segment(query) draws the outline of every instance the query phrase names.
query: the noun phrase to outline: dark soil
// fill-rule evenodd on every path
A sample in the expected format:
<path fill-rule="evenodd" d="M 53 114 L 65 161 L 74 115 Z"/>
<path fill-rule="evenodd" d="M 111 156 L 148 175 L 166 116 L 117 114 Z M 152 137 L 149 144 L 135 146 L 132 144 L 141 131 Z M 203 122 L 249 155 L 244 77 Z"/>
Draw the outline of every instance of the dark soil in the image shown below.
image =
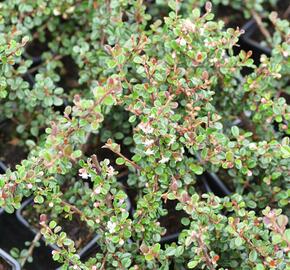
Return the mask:
<path fill-rule="evenodd" d="M 251 36 L 249 38 L 257 42 L 262 44 L 262 46 L 269 46 L 266 43 L 266 38 L 260 30 L 256 23 L 252 26 L 256 29 L 255 30 Z M 272 37 L 275 31 L 275 30 L 271 22 L 268 19 L 267 23 L 268 25 L 267 29 Z"/>
<path fill-rule="evenodd" d="M 290 2 L 287 0 L 280 0 L 277 5 L 278 11 L 277 9 L 278 15 L 279 17 L 287 20 L 290 20 Z"/>
<path fill-rule="evenodd" d="M 90 231 L 85 222 L 81 221 L 78 216 L 74 215 L 73 214 L 72 220 L 69 220 L 64 218 L 60 218 L 57 222 L 67 234 L 69 238 L 73 240 L 75 242 L 75 246 L 78 251 L 82 249 L 91 241 L 94 236 L 94 232 Z M 22 215 L 35 230 L 40 230 L 41 228 L 39 224 L 39 215 L 33 206 L 34 205 L 29 205 L 23 210 Z"/>
<path fill-rule="evenodd" d="M 226 170 L 222 169 L 220 169 L 216 174 L 216 175 L 227 188 L 231 191 L 235 189 L 235 187 L 233 184 L 232 176 L 229 175 Z M 211 177 L 207 175 L 207 178 L 211 188 L 215 194 L 221 197 L 223 197 L 226 195 L 221 188 L 219 188 L 217 184 L 216 185 L 214 179 Z"/>
<path fill-rule="evenodd" d="M 46 51 L 49 51 L 48 43 L 44 43 L 38 40 L 39 39 L 34 39 L 33 42 L 28 43 L 27 48 L 26 46 L 26 51 L 28 55 L 34 58 L 36 58 L 41 57 L 42 53 Z"/>
<path fill-rule="evenodd" d="M 15 134 L 15 125 L 10 121 L 6 121 L 1 123 L 0 126 L 0 159 L 6 166 L 11 168 L 12 169 L 24 159 L 26 158 L 26 152 L 24 147 L 19 143 L 20 141 Z"/>
<path fill-rule="evenodd" d="M 115 135 L 122 133 L 124 137 L 133 137 L 133 132 L 131 127 L 128 123 L 129 114 L 122 107 L 116 106 L 110 114 L 106 115 L 104 120 L 103 125 L 98 135 L 91 134 L 86 145 L 83 146 L 83 151 L 88 157 L 95 154 L 100 162 L 105 159 L 110 159 L 110 163 L 114 168 L 115 170 L 119 172 L 119 175 L 124 175 L 128 173 L 128 169 L 126 165 L 118 165 L 114 162 L 119 156 L 110 150 L 106 148 L 101 148 L 105 145 L 105 141 L 107 138 L 106 133 L 110 132 L 111 135 L 109 137 L 113 139 L 116 143 L 120 145 L 122 154 L 129 159 L 131 159 L 133 155 L 130 149 L 131 145 L 124 145 L 123 141 L 122 139 L 114 138 Z M 103 138 L 103 141 L 100 139 Z"/>
<path fill-rule="evenodd" d="M 59 86 L 63 88 L 66 93 L 68 93 L 74 88 L 76 88 L 80 86 L 78 82 L 79 77 L 78 72 L 78 67 L 71 57 L 67 56 L 61 59 L 62 64 L 63 62 L 63 67 L 60 71 L 61 79 L 59 83 Z"/>
<path fill-rule="evenodd" d="M 27 249 L 27 246 L 25 246 L 25 242 L 27 241 L 31 242 L 35 235 L 28 229 L 21 224 L 16 217 L 15 214 L 8 214 L 4 213 L 0 215 L 0 230 L 1 234 L 0 239 L 0 247 L 8 253 L 11 249 L 15 247 L 21 250 L 25 248 Z M 24 270 L 34 270 L 38 269 L 45 270 L 51 270 L 55 269 L 60 265 L 52 260 L 51 255 L 51 248 L 47 247 L 41 240 L 40 243 L 40 247 L 34 248 L 33 257 L 33 263 L 27 263 L 23 269 Z"/>
<path fill-rule="evenodd" d="M 217 7 L 216 15 L 215 16 L 216 20 L 223 20 L 225 24 L 225 28 L 233 28 L 240 27 L 240 28 L 244 25 L 246 21 L 243 15 L 242 11 L 238 11 L 229 6 L 225 6 L 221 4 Z"/>
<path fill-rule="evenodd" d="M 189 216 L 183 211 L 177 211 L 175 208 L 177 204 L 177 201 L 168 200 L 164 205 L 165 209 L 167 209 L 168 213 L 167 215 L 160 218 L 159 221 L 162 227 L 166 228 L 166 232 L 165 236 L 168 236 L 177 233 L 181 232 L 185 227 L 181 222 L 181 218 Z"/>
<path fill-rule="evenodd" d="M 11 265 L 7 263 L 8 262 L 3 259 L 5 258 L 0 257 L 0 270 L 11 270 L 12 269 Z"/>

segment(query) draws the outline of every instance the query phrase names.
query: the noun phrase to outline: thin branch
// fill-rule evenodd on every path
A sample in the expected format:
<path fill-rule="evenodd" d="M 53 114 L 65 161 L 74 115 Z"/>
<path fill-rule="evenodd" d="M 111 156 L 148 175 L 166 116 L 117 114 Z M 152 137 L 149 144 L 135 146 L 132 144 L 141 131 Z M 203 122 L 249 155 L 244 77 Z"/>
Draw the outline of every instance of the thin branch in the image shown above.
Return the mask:
<path fill-rule="evenodd" d="M 54 61 L 60 60 L 64 57 L 61 55 L 55 55 L 53 58 L 42 63 L 41 63 L 38 65 L 27 70 L 27 72 L 31 74 L 32 73 L 33 73 L 43 66 L 47 65 L 49 62 Z"/>
<path fill-rule="evenodd" d="M 290 4 L 284 13 L 282 17 L 285 19 L 287 19 L 290 14 Z"/>
<path fill-rule="evenodd" d="M 96 155 L 95 154 L 91 156 L 92 161 L 95 167 L 95 168 L 99 174 L 100 174 L 102 170 Z"/>
<path fill-rule="evenodd" d="M 103 148 L 107 148 L 111 150 L 113 152 L 121 157 L 127 162 L 133 166 L 136 170 L 141 171 L 142 169 L 141 167 L 126 157 L 121 153 L 113 148 L 114 147 L 109 147 L 111 146 L 107 144 L 102 147 Z"/>
<path fill-rule="evenodd" d="M 20 264 L 22 268 L 25 264 L 28 258 L 32 256 L 33 254 L 34 248 L 35 248 L 38 241 L 40 240 L 41 236 L 41 232 L 39 231 L 35 236 L 32 242 L 31 243 L 30 247 L 29 247 L 27 255 L 23 258 L 22 259 L 20 263 Z"/>
<path fill-rule="evenodd" d="M 267 44 L 271 47 L 272 47 L 271 40 L 271 35 L 268 30 L 267 30 L 263 24 L 262 20 L 260 16 L 255 10 L 251 10 L 251 13 L 253 17 L 256 22 L 259 29 L 264 36 L 265 36 Z"/>

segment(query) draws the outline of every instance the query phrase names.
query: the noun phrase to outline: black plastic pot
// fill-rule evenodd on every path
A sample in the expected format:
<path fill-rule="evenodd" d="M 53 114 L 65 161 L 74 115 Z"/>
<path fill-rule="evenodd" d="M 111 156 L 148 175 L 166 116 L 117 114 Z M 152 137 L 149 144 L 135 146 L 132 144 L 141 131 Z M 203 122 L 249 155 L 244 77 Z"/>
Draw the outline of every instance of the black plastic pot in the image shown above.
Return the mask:
<path fill-rule="evenodd" d="M 24 58 L 32 60 L 34 66 L 39 65 L 42 61 L 41 57 L 39 56 L 33 56 L 26 52 L 23 53 Z"/>
<path fill-rule="evenodd" d="M 177 242 L 180 232 L 179 232 L 172 234 L 161 237 L 160 244 L 169 244 L 173 242 Z"/>
<path fill-rule="evenodd" d="M 211 192 L 220 197 L 222 197 L 227 196 L 231 194 L 231 192 L 229 189 L 223 182 L 215 173 L 207 172 L 202 176 L 202 178 L 203 184 L 206 191 L 207 192 Z"/>
<path fill-rule="evenodd" d="M 242 45 L 246 45 L 248 47 L 245 49 L 252 50 L 253 52 L 253 57 L 255 60 L 255 56 L 259 58 L 261 54 L 265 54 L 268 56 L 272 55 L 271 54 L 271 50 L 269 47 L 263 46 L 258 42 L 254 39 L 255 35 L 257 34 L 259 30 L 257 25 L 254 19 L 253 19 L 249 21 L 242 27 L 242 28 L 245 32 L 241 37 Z"/>
<path fill-rule="evenodd" d="M 1 160 L 0 162 L 0 174 L 4 174 L 7 168 L 3 162 Z M 0 216 L 4 211 L 1 207 L 0 210 Z"/>
<path fill-rule="evenodd" d="M 206 172 L 202 174 L 199 178 L 201 179 L 203 186 L 206 192 L 211 192 L 220 197 L 223 197 L 231 194 L 232 193 L 229 189 L 218 176 L 217 174 L 210 172 L 206 171 Z M 201 155 L 197 154 L 197 158 L 200 162 L 202 161 L 200 156 Z"/>
<path fill-rule="evenodd" d="M 30 198 L 28 199 L 22 203 L 21 207 L 16 211 L 16 216 L 20 223 L 23 225 L 30 231 L 35 235 L 38 233 L 38 230 L 37 230 L 31 226 L 27 220 L 23 217 L 22 213 L 26 206 L 34 204 L 33 199 L 34 198 Z M 89 250 L 97 244 L 97 240 L 99 239 L 99 235 L 96 235 L 89 243 L 78 252 L 78 255 L 81 257 L 85 256 Z M 59 247 L 53 244 L 48 244 L 52 250 L 60 250 Z M 129 211 L 131 208 L 131 204 L 129 200 L 127 200 L 127 210 Z M 45 239 L 43 238 L 42 239 L 45 243 Z"/>
<path fill-rule="evenodd" d="M 1 161 L 0 162 L 0 174 L 4 174 L 7 169 L 6 165 Z"/>
<path fill-rule="evenodd" d="M 38 230 L 37 230 L 30 225 L 27 220 L 23 217 L 22 212 L 26 206 L 31 205 L 34 203 L 32 198 L 31 198 L 27 200 L 26 200 L 16 212 L 16 216 L 20 223 L 22 224 L 28 229 L 35 235 L 38 233 Z M 81 257 L 85 255 L 96 243 L 99 237 L 97 234 L 89 243 L 78 252 L 78 255 Z M 59 247 L 53 244 L 48 244 L 52 250 L 60 250 Z M 42 239 L 45 243 L 45 239 L 43 238 Z"/>
<path fill-rule="evenodd" d="M 33 87 L 35 83 L 34 78 L 30 73 L 27 73 L 23 75 L 23 79 L 28 82 L 31 88 Z"/>
<path fill-rule="evenodd" d="M 11 265 L 11 270 L 19 270 L 21 269 L 19 263 L 7 253 L 4 250 L 0 249 L 0 256 L 10 267 Z"/>

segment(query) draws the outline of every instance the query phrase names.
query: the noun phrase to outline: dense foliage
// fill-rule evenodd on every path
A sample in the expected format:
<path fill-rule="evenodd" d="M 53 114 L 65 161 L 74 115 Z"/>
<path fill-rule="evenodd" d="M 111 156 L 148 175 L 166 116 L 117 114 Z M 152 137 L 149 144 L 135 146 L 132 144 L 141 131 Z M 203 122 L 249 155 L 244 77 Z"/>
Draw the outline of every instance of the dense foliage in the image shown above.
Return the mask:
<path fill-rule="evenodd" d="M 290 51 L 290 30 L 288 21 L 271 12 L 277 1 L 213 1 L 213 5 L 204 1 L 157 1 L 153 3 L 129 0 L 94 1 L 90 0 L 34 1 L 7 0 L 0 3 L 1 16 L 0 53 L 1 60 L 0 113 L 2 121 L 9 121 L 18 133 L 11 135 L 27 154 L 27 158 L 0 178 L 0 205 L 9 214 L 19 208 L 25 197 L 33 197 L 42 235 L 47 243 L 55 244 L 60 248 L 52 252 L 53 259 L 63 264 L 63 269 L 181 269 L 185 268 L 208 269 L 289 269 L 290 257 L 290 230 L 288 229 L 290 164 L 289 128 L 290 108 L 286 101 L 289 97 Z M 263 18 L 275 30 L 264 38 L 273 47 L 271 56 L 262 55 L 258 66 L 251 58 L 251 52 L 237 51 L 241 29 L 226 28 L 225 22 L 214 17 L 212 10 L 216 10 L 220 4 L 231 5 L 233 9 L 243 8 L 246 18 L 254 16 L 264 31 Z M 69 238 L 61 223 L 66 218 L 69 222 L 77 217 L 98 237 L 98 248 L 90 259 L 84 260 L 78 255 L 78 243 Z M 176 211 L 184 213 L 183 228 L 176 242 L 159 244 L 167 230 L 160 223 L 160 218 L 169 214 L 165 207 L 168 200 L 176 202 Z M 215 172 L 232 193 L 219 197 L 202 189 L 205 172 Z M 129 208 L 127 189 L 135 192 Z M 25 251 L 22 256 L 32 256 Z M 74 68 L 76 74 L 68 73 Z"/>

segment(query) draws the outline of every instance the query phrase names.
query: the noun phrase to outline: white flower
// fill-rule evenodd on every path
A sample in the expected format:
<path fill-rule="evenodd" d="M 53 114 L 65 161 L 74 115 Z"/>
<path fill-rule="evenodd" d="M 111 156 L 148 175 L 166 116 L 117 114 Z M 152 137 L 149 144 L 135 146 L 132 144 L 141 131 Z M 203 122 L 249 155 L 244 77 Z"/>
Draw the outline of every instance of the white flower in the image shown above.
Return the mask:
<path fill-rule="evenodd" d="M 190 21 L 192 20 L 186 19 L 183 23 L 183 31 L 191 32 L 195 32 L 196 28 L 195 25 Z"/>
<path fill-rule="evenodd" d="M 145 152 L 145 154 L 149 156 L 149 155 L 153 155 L 154 153 L 155 152 L 151 149 L 147 149 Z"/>
<path fill-rule="evenodd" d="M 98 195 L 99 194 L 101 193 L 101 186 L 98 186 L 98 187 L 94 189 L 94 194 Z"/>
<path fill-rule="evenodd" d="M 116 229 L 117 224 L 111 221 L 108 221 L 107 226 L 109 230 L 110 233 L 114 233 L 115 227 Z"/>
<path fill-rule="evenodd" d="M 145 134 L 149 134 L 153 133 L 154 129 L 152 127 L 149 123 L 145 123 L 141 122 L 138 126 Z"/>
<path fill-rule="evenodd" d="M 180 156 L 179 156 L 174 159 L 177 161 L 182 161 L 182 157 Z"/>
<path fill-rule="evenodd" d="M 171 138 L 168 144 L 170 147 L 176 140 L 174 136 L 172 137 Z"/>
<path fill-rule="evenodd" d="M 59 11 L 56 7 L 54 10 L 53 8 L 53 13 L 55 16 L 59 16 L 61 14 L 60 9 Z"/>
<path fill-rule="evenodd" d="M 107 173 L 109 177 L 113 177 L 115 172 L 114 168 L 111 166 L 109 166 L 107 170 Z"/>
<path fill-rule="evenodd" d="M 98 202 L 94 202 L 94 204 L 93 204 L 95 208 L 99 207 L 100 203 Z"/>
<path fill-rule="evenodd" d="M 33 186 L 30 182 L 28 185 L 27 183 L 27 188 L 30 189 L 34 188 L 33 187 Z"/>
<path fill-rule="evenodd" d="M 161 163 L 165 163 L 169 161 L 169 158 L 167 157 L 162 157 L 162 159 L 158 162 Z"/>
<path fill-rule="evenodd" d="M 257 148 L 257 147 L 256 143 L 250 143 L 249 145 L 249 149 L 252 150 L 256 150 Z"/>
<path fill-rule="evenodd" d="M 151 146 L 154 142 L 154 140 L 152 139 L 148 140 L 150 139 L 146 139 L 143 143 L 144 145 L 148 147 L 149 146 Z"/>
<path fill-rule="evenodd" d="M 73 13 L 75 9 L 75 6 L 73 6 L 69 7 L 66 11 L 66 13 Z"/>
<path fill-rule="evenodd" d="M 182 38 L 180 40 L 180 44 L 181 46 L 185 46 L 186 44 L 186 40 Z"/>
<path fill-rule="evenodd" d="M 83 179 L 87 179 L 92 176 L 90 174 L 89 175 L 85 168 L 81 168 L 80 170 L 79 168 L 79 176 L 83 178 Z"/>

